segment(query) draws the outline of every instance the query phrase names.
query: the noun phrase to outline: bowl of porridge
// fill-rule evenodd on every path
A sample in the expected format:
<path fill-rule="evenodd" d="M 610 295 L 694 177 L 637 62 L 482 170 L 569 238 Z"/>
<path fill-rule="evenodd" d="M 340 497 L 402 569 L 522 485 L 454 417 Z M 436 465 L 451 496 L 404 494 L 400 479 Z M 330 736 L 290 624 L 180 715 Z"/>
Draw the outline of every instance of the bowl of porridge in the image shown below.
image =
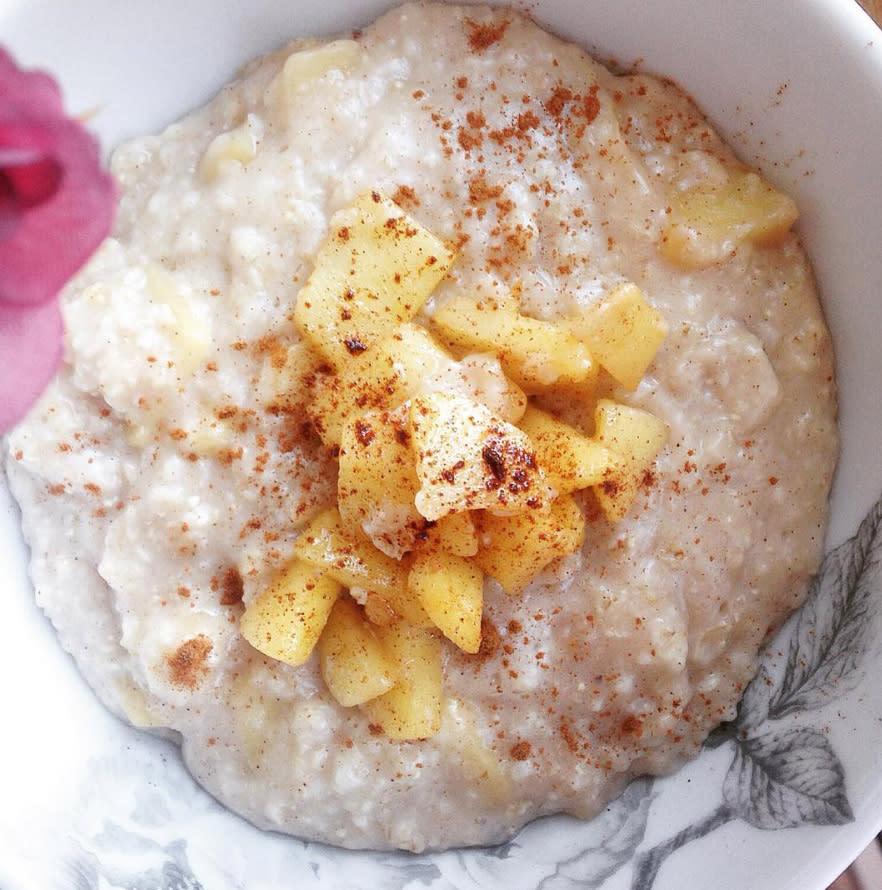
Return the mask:
<path fill-rule="evenodd" d="M 878 692 L 882 460 L 871 443 L 882 422 L 874 392 L 879 321 L 876 188 L 882 36 L 857 5 L 826 2 L 795 20 L 777 3 L 750 18 L 689 4 L 582 11 L 552 2 L 516 7 L 338 2 L 318 10 L 265 1 L 221 17 L 206 3 L 127 14 L 97 0 L 86 8 L 24 3 L 0 9 L 8 44 L 23 64 L 49 66 L 102 139 L 122 196 L 115 231 L 63 294 L 66 362 L 44 397 L 4 441 L 2 545 L 10 577 L 3 652 L 11 725 L 4 741 L 3 886 L 378 886 L 666 888 L 683 885 L 824 888 L 881 827 Z"/>

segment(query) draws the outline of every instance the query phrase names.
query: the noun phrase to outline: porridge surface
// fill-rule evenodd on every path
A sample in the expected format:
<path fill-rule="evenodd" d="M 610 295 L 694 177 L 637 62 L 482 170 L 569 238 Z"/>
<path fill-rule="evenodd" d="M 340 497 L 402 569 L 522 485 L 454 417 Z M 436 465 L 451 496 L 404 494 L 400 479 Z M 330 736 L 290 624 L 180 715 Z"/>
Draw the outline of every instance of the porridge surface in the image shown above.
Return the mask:
<path fill-rule="evenodd" d="M 821 556 L 836 438 L 832 351 L 808 264 L 794 235 L 775 248 L 743 246 L 705 270 L 680 271 L 658 252 L 672 191 L 725 176 L 735 159 L 689 100 L 672 85 L 641 75 L 615 77 L 581 52 L 507 10 L 408 4 L 332 47 L 317 65 L 313 42 L 295 44 L 251 65 L 209 105 L 161 133 L 122 146 L 112 162 L 124 194 L 116 231 L 64 297 L 69 360 L 50 392 L 9 439 L 8 475 L 22 512 L 38 599 L 103 702 L 136 725 L 174 733 L 195 776 L 217 797 L 260 825 L 351 847 L 426 849 L 501 841 L 534 816 L 561 810 L 590 818 L 636 774 L 669 772 L 694 754 L 713 725 L 732 717 L 763 640 L 799 602 Z M 298 410 L 278 411 L 278 351 L 297 340 L 291 312 L 334 213 L 369 189 L 380 189 L 459 254 L 452 271 L 424 309 L 425 318 L 455 294 L 492 295 L 520 282 L 522 311 L 543 320 L 564 317 L 630 279 L 666 317 L 670 333 L 636 393 L 608 392 L 665 420 L 671 438 L 627 519 L 613 527 L 584 496 L 589 535 L 581 552 L 557 561 L 516 598 L 486 584 L 484 642 L 478 656 L 444 646 L 445 711 L 441 732 L 426 741 L 398 743 L 372 731 L 361 711 L 339 708 L 325 690 L 313 660 L 298 669 L 265 658 L 239 636 L 241 612 L 289 557 L 300 528 L 335 496 L 335 467 Z M 590 411 L 576 399 L 556 406 L 572 424 L 589 424 Z"/>

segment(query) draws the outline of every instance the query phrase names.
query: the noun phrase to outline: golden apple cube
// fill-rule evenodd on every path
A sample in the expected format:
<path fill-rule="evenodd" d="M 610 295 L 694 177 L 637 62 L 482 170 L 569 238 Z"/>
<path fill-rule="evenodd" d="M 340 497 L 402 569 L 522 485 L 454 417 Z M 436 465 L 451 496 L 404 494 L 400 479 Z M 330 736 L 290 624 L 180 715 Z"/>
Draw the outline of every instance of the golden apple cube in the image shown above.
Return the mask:
<path fill-rule="evenodd" d="M 380 551 L 396 560 L 418 545 L 427 523 L 414 506 L 414 498 L 419 486 L 406 416 L 401 420 L 387 413 L 369 412 L 348 419 L 343 428 L 340 446 L 338 481 L 338 508 L 345 527 L 360 529 Z"/>
<path fill-rule="evenodd" d="M 620 521 L 627 515 L 657 456 L 667 442 L 668 428 L 664 422 L 650 413 L 606 399 L 598 400 L 595 410 L 595 440 L 608 448 L 624 461 L 623 465 L 615 470 L 593 489 L 599 503 L 607 517 L 614 522 Z"/>
<path fill-rule="evenodd" d="M 271 658 L 296 666 L 303 664 L 309 657 L 321 634 L 333 606 L 342 591 L 341 585 L 319 569 L 295 558 L 276 577 L 247 607 L 240 620 L 240 633 L 253 647 Z"/>
<path fill-rule="evenodd" d="M 420 599 L 424 608 L 434 623 L 448 639 L 465 652 L 477 653 L 481 640 L 481 620 L 483 608 L 483 574 L 470 560 L 439 551 L 417 554 L 413 562 L 408 581 L 409 587 Z"/>
<path fill-rule="evenodd" d="M 573 322 L 573 330 L 587 345 L 596 361 L 603 367 L 623 386 L 630 390 L 636 389 L 648 369 L 667 333 L 667 324 L 662 315 L 648 303 L 640 289 L 632 283 L 625 283 L 615 288 L 597 304 L 583 311 Z"/>
<path fill-rule="evenodd" d="M 422 535 L 423 539 L 420 549 L 435 550 L 441 550 L 455 556 L 467 557 L 475 555 L 478 549 L 478 539 L 477 530 L 471 514 L 466 512 L 448 514 L 433 523 L 427 523 L 427 527 Z"/>
<path fill-rule="evenodd" d="M 318 514 L 303 531 L 295 543 L 294 552 L 298 558 L 323 571 L 344 586 L 381 594 L 393 590 L 407 590 L 407 569 L 398 562 L 377 550 L 365 536 L 351 527 L 345 527 L 337 509 L 328 509 Z"/>
<path fill-rule="evenodd" d="M 754 171 L 735 171 L 724 186 L 713 188 L 697 186 L 676 193 L 669 198 L 670 210 L 668 222 L 662 234 L 661 252 L 669 260 L 684 269 L 701 269 L 725 260 L 742 244 L 752 242 L 761 245 L 774 245 L 784 238 L 798 218 L 798 208 L 791 198 L 775 189 Z"/>
<path fill-rule="evenodd" d="M 439 309 L 432 318 L 441 338 L 449 345 L 461 350 L 489 352 L 497 356 L 508 376 L 527 392 L 539 392 L 549 387 L 567 384 L 588 384 L 596 377 L 597 367 L 588 350 L 568 329 L 566 324 L 557 324 L 522 315 L 515 299 L 493 300 L 476 300 L 466 297 L 455 297 Z"/>
<path fill-rule="evenodd" d="M 455 256 L 440 240 L 407 215 L 387 197 L 377 192 L 368 192 L 332 217 L 327 238 L 316 256 L 314 270 L 298 296 L 293 317 L 300 332 L 321 352 L 334 368 L 343 369 L 367 349 L 393 332 L 398 325 L 413 318 L 452 265 Z"/>
<path fill-rule="evenodd" d="M 409 563 L 405 560 L 396 560 L 379 551 L 365 535 L 356 528 L 345 526 L 337 509 L 329 509 L 317 515 L 303 531 L 295 544 L 295 555 L 304 561 L 321 569 L 349 590 L 357 600 L 372 598 L 378 613 L 382 604 L 396 616 L 403 618 L 416 626 L 429 627 L 433 624 L 419 601 L 410 592 L 407 585 Z"/>
<path fill-rule="evenodd" d="M 396 685 L 386 693 L 365 703 L 361 707 L 371 723 L 378 725 L 389 738 L 399 740 L 412 740 L 429 738 L 440 729 L 443 698 L 442 681 L 441 639 L 435 631 L 413 627 L 405 622 L 396 622 L 386 627 L 379 627 L 376 631 L 389 657 L 396 667 Z"/>
<path fill-rule="evenodd" d="M 524 510 L 543 510 L 552 495 L 543 471 L 536 461 L 534 448 L 528 437 L 516 427 L 494 415 L 484 406 L 464 397 L 442 393 L 429 393 L 412 399 L 410 414 L 411 431 L 416 459 L 416 470 L 421 486 L 415 497 L 416 509 L 427 519 L 436 520 L 451 513 L 486 508 L 508 513 Z"/>
<path fill-rule="evenodd" d="M 550 511 L 545 513 L 534 511 L 504 517 L 485 512 L 480 519 L 481 546 L 473 561 L 487 575 L 496 579 L 508 595 L 519 592 L 556 558 L 579 551 L 585 537 L 585 520 L 578 505 L 571 495 L 563 494 L 553 501 Z"/>
<path fill-rule="evenodd" d="M 332 609 L 318 643 L 317 650 L 321 673 L 328 690 L 338 703 L 345 707 L 356 706 L 385 693 L 394 686 L 394 666 L 370 623 L 366 621 L 356 603 L 344 596 L 338 599 Z"/>
<path fill-rule="evenodd" d="M 308 410 L 321 439 L 328 445 L 339 445 L 343 426 L 354 416 L 368 410 L 391 411 L 419 392 L 427 378 L 455 364 L 450 355 L 437 344 L 424 327 L 406 322 L 338 374 L 316 375 L 312 400 Z"/>
<path fill-rule="evenodd" d="M 535 446 L 537 459 L 545 473 L 548 482 L 560 495 L 600 484 L 613 473 L 624 469 L 625 461 L 608 448 L 546 412 L 530 405 L 520 424 L 520 428 L 527 434 Z"/>

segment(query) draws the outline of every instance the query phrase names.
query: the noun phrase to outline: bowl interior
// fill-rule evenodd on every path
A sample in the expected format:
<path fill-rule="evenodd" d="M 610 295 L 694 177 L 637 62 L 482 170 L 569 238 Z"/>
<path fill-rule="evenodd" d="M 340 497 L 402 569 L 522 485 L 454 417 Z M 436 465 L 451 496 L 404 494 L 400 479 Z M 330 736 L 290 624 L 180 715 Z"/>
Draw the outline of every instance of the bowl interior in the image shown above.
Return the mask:
<path fill-rule="evenodd" d="M 795 8 L 783 0 L 749 0 L 736 4 L 673 0 L 663 3 L 536 0 L 523 7 L 541 23 L 620 66 L 669 75 L 689 91 L 744 158 L 797 198 L 802 214 L 799 227 L 814 264 L 837 350 L 843 450 L 835 485 L 829 543 L 835 546 L 851 536 L 882 490 L 882 450 L 875 444 L 882 426 L 882 403 L 875 386 L 882 367 L 877 340 L 882 327 L 882 253 L 880 249 L 882 177 L 882 35 L 852 0 L 821 0 Z M 108 148 L 130 135 L 158 129 L 209 97 L 244 61 L 295 36 L 328 34 L 365 24 L 390 5 L 382 0 L 327 0 L 323 3 L 215 0 L 121 4 L 105 0 L 0 0 L 0 34 L 23 64 L 48 66 L 64 84 L 69 109 L 86 114 Z M 15 514 L 0 483 L 0 557 L 10 572 L 6 622 L 0 623 L 0 666 L 13 726 L 0 743 L 0 779 L 6 799 L 0 819 L 24 852 L 18 861 L 0 859 L 0 883 L 11 888 L 34 886 L 34 861 L 54 851 L 49 828 L 65 825 L 65 807 L 76 810 L 85 763 L 117 756 L 115 768 L 123 787 L 127 767 L 117 754 L 125 746 L 137 746 L 137 763 L 159 782 L 185 783 L 190 809 L 175 809 L 178 829 L 199 832 L 209 825 L 263 856 L 269 869 L 294 860 L 305 867 L 310 854 L 285 839 L 260 836 L 234 817 L 218 815 L 169 763 L 170 748 L 125 730 L 94 701 L 31 601 Z M 869 680 L 818 719 L 841 746 L 856 820 L 837 829 L 819 828 L 763 832 L 742 823 L 729 825 L 674 861 L 655 884 L 657 890 L 695 884 L 713 868 L 714 887 L 820 890 L 852 860 L 882 824 L 882 693 Z M 652 803 L 659 838 L 703 818 L 703 789 L 710 781 L 718 788 L 728 764 L 717 752 L 707 752 L 699 762 L 665 783 Z M 432 860 L 432 868 L 451 877 L 451 886 L 502 886 L 500 875 L 452 853 Z M 366 858 L 330 853 L 321 860 L 335 872 L 327 886 L 343 885 Z M 586 886 L 628 887 L 626 869 Z M 238 867 L 230 862 L 214 866 L 221 888 Z M 105 781 L 97 789 L 113 800 L 120 795 Z M 37 800 L 54 800 L 51 819 Z M 581 829 L 562 822 L 575 843 Z M 556 845 L 553 855 L 566 860 L 566 849 Z"/>

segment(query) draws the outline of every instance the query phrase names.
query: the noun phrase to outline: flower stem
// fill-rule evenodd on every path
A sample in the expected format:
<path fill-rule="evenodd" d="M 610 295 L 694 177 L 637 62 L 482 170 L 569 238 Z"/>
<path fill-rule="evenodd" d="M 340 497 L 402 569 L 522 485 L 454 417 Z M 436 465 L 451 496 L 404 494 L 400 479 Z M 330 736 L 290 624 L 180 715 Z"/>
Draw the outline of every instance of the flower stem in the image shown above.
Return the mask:
<path fill-rule="evenodd" d="M 737 816 L 728 804 L 722 802 L 719 807 L 703 819 L 691 825 L 672 837 L 638 856 L 635 861 L 632 890 L 650 890 L 664 861 L 673 853 L 686 844 L 704 837 Z"/>

